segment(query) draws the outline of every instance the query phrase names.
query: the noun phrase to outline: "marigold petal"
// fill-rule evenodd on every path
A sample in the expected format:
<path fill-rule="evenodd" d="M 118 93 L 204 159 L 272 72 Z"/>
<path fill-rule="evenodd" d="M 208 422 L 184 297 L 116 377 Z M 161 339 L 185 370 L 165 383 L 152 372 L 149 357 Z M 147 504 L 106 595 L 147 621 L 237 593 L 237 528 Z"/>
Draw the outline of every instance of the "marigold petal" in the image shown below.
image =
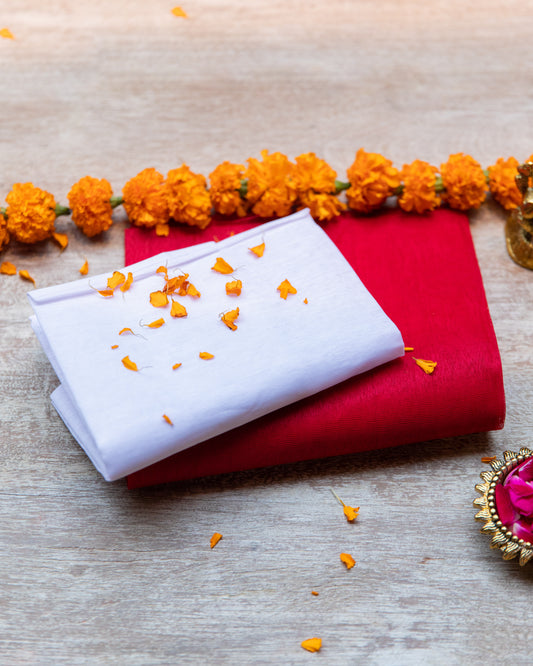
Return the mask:
<path fill-rule="evenodd" d="M 124 292 L 128 291 L 133 281 L 133 276 L 131 272 L 128 272 L 127 277 L 124 283 L 120 288 L 121 291 Z"/>
<path fill-rule="evenodd" d="M 69 242 L 67 234 L 55 232 L 52 233 L 52 238 L 57 242 L 61 249 L 62 250 L 63 250 L 68 246 L 68 242 Z"/>
<path fill-rule="evenodd" d="M 213 270 L 222 274 L 230 274 L 234 272 L 234 270 L 222 257 L 217 257 L 216 261 L 212 269 Z"/>
<path fill-rule="evenodd" d="M 167 237 L 169 234 L 169 230 L 170 228 L 168 223 L 157 223 L 155 226 L 155 232 L 157 236 L 162 237 Z"/>
<path fill-rule="evenodd" d="M 314 590 L 311 590 L 311 594 L 314 596 L 319 596 L 319 592 Z"/>
<path fill-rule="evenodd" d="M 126 328 L 121 329 L 118 334 L 121 335 L 125 334 L 126 333 L 130 333 L 134 335 L 135 335 L 132 329 L 128 327 L 124 327 Z"/>
<path fill-rule="evenodd" d="M 343 506 L 343 511 L 346 518 L 348 522 L 352 522 L 358 517 L 359 509 L 361 507 L 353 507 L 346 505 Z"/>
<path fill-rule="evenodd" d="M 113 350 L 118 348 L 120 346 L 116 344 L 114 345 L 112 345 L 111 348 Z"/>
<path fill-rule="evenodd" d="M 122 362 L 125 368 L 126 368 L 133 371 L 138 371 L 138 368 L 135 362 L 132 361 L 129 357 L 130 356 L 124 356 L 126 357 L 122 358 Z"/>
<path fill-rule="evenodd" d="M 107 298 L 109 297 L 113 297 L 114 295 L 114 290 L 112 289 L 106 289 L 102 290 L 97 290 L 98 293 L 102 296 Z"/>
<path fill-rule="evenodd" d="M 210 545 L 211 549 L 215 547 L 217 544 L 222 538 L 222 534 L 215 532 L 212 536 L 210 540 Z"/>
<path fill-rule="evenodd" d="M 181 304 L 179 302 L 172 299 L 172 304 L 171 308 L 170 315 L 175 318 L 179 318 L 186 317 L 188 314 L 186 308 Z"/>
<path fill-rule="evenodd" d="M 163 273 L 166 277 L 168 274 L 168 270 L 166 266 L 160 266 L 156 269 L 156 273 Z"/>
<path fill-rule="evenodd" d="M 322 643 L 322 639 L 315 637 L 304 640 L 301 644 L 301 647 L 310 652 L 317 652 L 321 649 Z"/>
<path fill-rule="evenodd" d="M 162 291 L 157 291 L 150 293 L 150 303 L 155 307 L 165 307 L 168 303 L 168 296 Z"/>
<path fill-rule="evenodd" d="M 0 273 L 3 274 L 10 275 L 14 275 L 17 273 L 17 269 L 15 265 L 10 262 L 6 261 L 4 261 L 0 266 Z"/>
<path fill-rule="evenodd" d="M 188 18 L 188 16 L 184 10 L 180 7 L 176 5 L 171 11 L 172 14 L 177 17 Z"/>
<path fill-rule="evenodd" d="M 297 291 L 286 278 L 277 288 L 280 293 L 280 297 L 286 300 L 288 294 L 296 294 Z"/>
<path fill-rule="evenodd" d="M 201 297 L 201 294 L 197 289 L 192 283 L 188 283 L 186 293 L 186 295 L 197 298 Z"/>
<path fill-rule="evenodd" d="M 412 357 L 416 364 L 427 374 L 432 374 L 437 366 L 437 362 L 429 360 L 420 359 Z"/>
<path fill-rule="evenodd" d="M 0 37 L 7 39 L 14 39 L 14 35 L 13 34 L 9 29 L 4 27 L 5 28 L 0 29 Z"/>
<path fill-rule="evenodd" d="M 345 565 L 347 569 L 351 569 L 355 564 L 355 560 L 354 559 L 350 554 L 346 553 L 341 553 L 340 555 L 340 559 Z"/>
<path fill-rule="evenodd" d="M 180 362 L 176 363 L 172 366 L 173 371 L 174 370 L 175 370 L 182 366 L 182 363 Z"/>
<path fill-rule="evenodd" d="M 19 276 L 24 279 L 31 282 L 35 285 L 35 281 L 34 279 L 26 269 L 22 269 L 20 270 L 19 271 Z"/>
<path fill-rule="evenodd" d="M 222 322 L 229 328 L 234 331 L 238 328 L 234 322 L 238 318 L 239 314 L 239 308 L 224 313 L 221 317 Z"/>
<path fill-rule="evenodd" d="M 126 278 L 123 273 L 118 271 L 114 271 L 111 277 L 107 281 L 107 285 L 108 289 L 114 290 L 125 282 Z"/>
<path fill-rule="evenodd" d="M 242 289 L 242 280 L 236 280 L 226 283 L 225 287 L 227 295 L 231 295 L 240 296 Z"/>
<path fill-rule="evenodd" d="M 87 275 L 89 270 L 89 265 L 87 260 L 85 260 L 84 264 L 80 267 L 79 271 L 81 275 Z"/>
<path fill-rule="evenodd" d="M 258 257 L 262 257 L 264 253 L 265 247 L 265 242 L 263 242 L 259 245 L 255 246 L 251 248 L 248 249 Z"/>
<path fill-rule="evenodd" d="M 199 355 L 200 358 L 204 360 L 209 360 L 214 358 L 214 355 L 208 352 L 200 352 Z"/>
<path fill-rule="evenodd" d="M 162 416 L 165 421 L 170 425 L 174 425 L 173 424 L 172 420 L 167 416 L 169 415 L 163 414 Z"/>
<path fill-rule="evenodd" d="M 165 324 L 165 322 L 164 318 L 160 318 L 146 325 L 147 326 L 151 328 L 159 328 Z"/>

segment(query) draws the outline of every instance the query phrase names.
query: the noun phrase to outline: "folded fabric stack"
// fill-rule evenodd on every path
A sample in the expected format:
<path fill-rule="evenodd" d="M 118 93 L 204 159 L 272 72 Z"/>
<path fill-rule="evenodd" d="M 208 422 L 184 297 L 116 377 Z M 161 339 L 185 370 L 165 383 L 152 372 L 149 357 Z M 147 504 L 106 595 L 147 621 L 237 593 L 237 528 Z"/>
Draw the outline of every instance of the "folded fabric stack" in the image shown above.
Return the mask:
<path fill-rule="evenodd" d="M 172 237 L 177 248 L 150 258 L 140 257 L 131 262 L 131 239 L 127 269 L 29 293 L 35 331 L 61 382 L 51 400 L 73 435 L 107 481 L 131 474 L 210 439 L 224 469 L 261 464 L 260 450 L 268 451 L 270 432 L 248 441 L 241 436 L 241 428 L 251 421 L 258 424 L 271 413 L 288 414 L 293 433 L 282 424 L 277 433 L 280 459 L 267 455 L 266 464 L 291 459 L 329 454 L 328 443 L 336 434 L 323 429 L 319 453 L 316 436 L 308 449 L 301 440 L 311 425 L 297 417 L 307 398 L 316 394 L 314 404 L 330 412 L 333 403 L 337 424 L 365 416 L 353 414 L 348 404 L 325 397 L 327 390 L 404 355 L 402 335 L 361 281 L 336 245 L 305 211 L 249 229 L 218 242 L 211 240 L 187 247 L 187 234 Z M 219 450 L 215 439 L 230 431 L 228 442 Z M 205 452 L 206 473 L 211 473 L 209 452 Z M 235 452 L 227 443 L 239 443 Z M 286 406 L 297 403 L 295 413 Z M 181 468 L 178 459 L 172 465 Z"/>
<path fill-rule="evenodd" d="M 131 488 L 201 476 L 312 459 L 503 428 L 505 413 L 505 401 L 500 357 L 466 215 L 442 208 L 427 216 L 410 215 L 396 209 L 366 218 L 347 213 L 322 226 L 386 313 L 400 329 L 406 345 L 414 350 L 400 357 L 210 439 L 128 476 L 128 484 Z M 267 226 L 254 217 L 239 220 L 218 220 L 204 231 L 182 226 L 172 227 L 168 237 L 158 237 L 151 231 L 131 227 L 126 232 L 126 262 L 135 262 L 161 252 L 189 246 L 211 239 L 233 238 L 229 234 L 257 229 L 256 239 L 266 238 Z M 334 311 L 352 307 L 353 299 L 340 285 L 321 252 L 307 257 L 308 265 L 328 294 Z M 328 327 L 328 313 L 317 311 L 315 297 L 298 285 L 297 298 L 308 296 L 309 304 L 298 311 L 326 325 L 327 346 L 336 349 L 338 334 Z M 428 375 L 415 363 L 414 358 L 437 362 L 434 372 Z M 357 357 L 359 347 L 355 342 L 351 352 Z M 279 381 L 284 382 L 287 374 L 281 371 Z M 309 381 L 313 372 L 297 381 Z M 290 278 L 289 267 L 282 276 Z M 308 336 L 317 335 L 312 326 Z M 365 344 L 375 339 L 372 332 Z"/>

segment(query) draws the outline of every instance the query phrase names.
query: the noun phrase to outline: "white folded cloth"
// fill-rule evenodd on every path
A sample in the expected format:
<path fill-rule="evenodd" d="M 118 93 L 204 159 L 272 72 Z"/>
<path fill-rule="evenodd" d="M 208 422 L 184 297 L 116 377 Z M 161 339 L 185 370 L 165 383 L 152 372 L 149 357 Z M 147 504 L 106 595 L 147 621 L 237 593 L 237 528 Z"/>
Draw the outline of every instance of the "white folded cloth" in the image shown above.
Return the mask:
<path fill-rule="evenodd" d="M 53 404 L 71 432 L 106 480 L 115 480 L 166 457 L 402 355 L 405 347 L 400 333 L 373 298 L 331 240 L 305 210 L 230 237 L 217 243 L 213 241 L 156 256 L 120 270 L 126 276 L 130 270 L 134 281 L 126 292 L 116 288 L 112 297 L 100 296 L 113 272 L 28 293 L 34 312 L 31 323 L 61 383 L 52 396 Z M 168 279 L 185 274 L 202 296 L 171 296 L 166 307 L 154 307 L 150 302 L 150 293 L 162 290 L 167 282 L 160 266 L 167 268 Z M 172 298 L 186 307 L 187 317 L 175 318 L 170 315 Z M 239 308 L 235 331 L 224 324 L 221 316 Z M 222 274 L 212 269 L 219 256 L 233 268 L 232 274 Z M 242 280 L 241 295 L 226 294 L 226 282 Z M 286 280 L 297 290 L 282 298 L 278 286 Z M 137 371 L 128 369 L 121 360 L 126 357 L 137 365 Z M 265 243 L 261 258 L 249 249 Z M 147 325 L 163 317 L 165 324 L 153 329 Z M 199 357 L 202 351 L 214 355 L 208 361 Z M 129 327 L 135 334 L 120 331 Z"/>

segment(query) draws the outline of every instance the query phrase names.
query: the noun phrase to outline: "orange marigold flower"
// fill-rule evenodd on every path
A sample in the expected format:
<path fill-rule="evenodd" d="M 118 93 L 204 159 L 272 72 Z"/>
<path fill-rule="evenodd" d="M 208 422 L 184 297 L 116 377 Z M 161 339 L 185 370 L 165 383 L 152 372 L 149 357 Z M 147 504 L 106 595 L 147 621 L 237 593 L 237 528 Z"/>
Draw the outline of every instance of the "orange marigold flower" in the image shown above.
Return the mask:
<path fill-rule="evenodd" d="M 494 165 L 488 167 L 489 181 L 489 189 L 494 199 L 507 210 L 515 209 L 522 201 L 522 196 L 516 184 L 515 178 L 519 162 L 514 157 L 510 157 L 506 160 L 500 157 Z"/>
<path fill-rule="evenodd" d="M 415 160 L 409 165 L 404 165 L 400 174 L 404 186 L 401 194 L 398 199 L 398 205 L 404 210 L 409 212 L 414 211 L 420 214 L 434 210 L 440 203 L 440 199 L 436 193 L 435 188 L 437 168 L 422 160 Z"/>
<path fill-rule="evenodd" d="M 400 185 L 401 181 L 398 170 L 394 168 L 391 161 L 376 153 L 368 153 L 362 148 L 357 151 L 355 161 L 347 170 L 347 174 L 350 185 L 346 192 L 348 204 L 351 208 L 359 212 L 368 213 L 382 205 L 386 199 Z"/>
<path fill-rule="evenodd" d="M 72 219 L 85 235 L 92 237 L 110 228 L 112 224 L 112 207 L 110 201 L 113 193 L 110 183 L 104 179 L 97 179 L 87 175 L 73 185 L 67 196 L 72 213 Z"/>
<path fill-rule="evenodd" d="M 284 154 L 277 152 L 270 154 L 265 149 L 261 153 L 263 160 L 262 162 L 254 158 L 248 159 L 248 167 L 245 173 L 248 182 L 246 198 L 252 205 L 252 212 L 260 217 L 285 216 L 290 213 L 297 198 L 297 193 L 291 178 L 295 167 Z"/>
<path fill-rule="evenodd" d="M 486 177 L 479 163 L 471 156 L 458 153 L 450 156 L 447 162 L 441 165 L 440 171 L 445 191 L 443 198 L 452 209 L 465 210 L 479 207 L 485 198 L 486 186 Z"/>
<path fill-rule="evenodd" d="M 54 225 L 56 217 L 55 210 L 56 203 L 53 195 L 35 186 L 31 183 L 16 183 L 6 198 L 8 205 L 6 212 L 7 216 L 7 229 L 11 236 L 22 243 L 31 243 L 43 240 L 50 237 L 54 231 Z"/>
<path fill-rule="evenodd" d="M 7 222 L 5 217 L 0 211 L 0 251 L 8 244 L 9 240 L 9 233 L 7 227 Z"/>
<path fill-rule="evenodd" d="M 330 220 L 340 214 L 347 207 L 336 197 L 336 172 L 323 160 L 311 152 L 296 157 L 296 164 L 292 177 L 292 182 L 297 191 L 298 198 L 301 204 L 310 209 L 311 215 L 318 221 Z"/>
<path fill-rule="evenodd" d="M 211 200 L 206 187 L 207 183 L 203 175 L 193 173 L 185 163 L 179 168 L 169 171 L 167 175 L 168 200 L 170 217 L 176 221 L 203 229 L 208 226 L 211 221 Z"/>
<path fill-rule="evenodd" d="M 246 211 L 246 204 L 241 197 L 240 190 L 245 168 L 243 165 L 230 163 L 231 162 L 225 161 L 214 169 L 209 176 L 210 184 L 210 188 L 209 192 L 212 203 L 216 212 L 225 215 L 229 215 L 236 214 L 241 217 L 245 215 Z"/>
<path fill-rule="evenodd" d="M 154 227 L 158 224 L 163 224 L 167 222 L 169 217 L 167 191 L 163 176 L 154 168 L 146 168 L 126 183 L 122 191 L 124 208 L 131 222 L 136 226 Z"/>

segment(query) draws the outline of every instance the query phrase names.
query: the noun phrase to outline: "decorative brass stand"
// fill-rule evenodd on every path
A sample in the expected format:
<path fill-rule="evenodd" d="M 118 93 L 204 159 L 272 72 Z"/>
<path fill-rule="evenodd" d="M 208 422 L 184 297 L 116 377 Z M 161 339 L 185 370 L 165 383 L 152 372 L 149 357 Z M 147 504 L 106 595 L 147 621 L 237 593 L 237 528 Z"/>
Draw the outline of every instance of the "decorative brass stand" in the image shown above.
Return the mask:
<path fill-rule="evenodd" d="M 505 230 L 507 249 L 510 256 L 519 265 L 533 270 L 533 188 L 531 184 L 533 180 L 533 162 L 528 162 L 518 167 L 518 173 L 515 178 L 517 186 L 521 193 L 523 198 L 522 204 L 512 212 L 507 221 Z"/>

